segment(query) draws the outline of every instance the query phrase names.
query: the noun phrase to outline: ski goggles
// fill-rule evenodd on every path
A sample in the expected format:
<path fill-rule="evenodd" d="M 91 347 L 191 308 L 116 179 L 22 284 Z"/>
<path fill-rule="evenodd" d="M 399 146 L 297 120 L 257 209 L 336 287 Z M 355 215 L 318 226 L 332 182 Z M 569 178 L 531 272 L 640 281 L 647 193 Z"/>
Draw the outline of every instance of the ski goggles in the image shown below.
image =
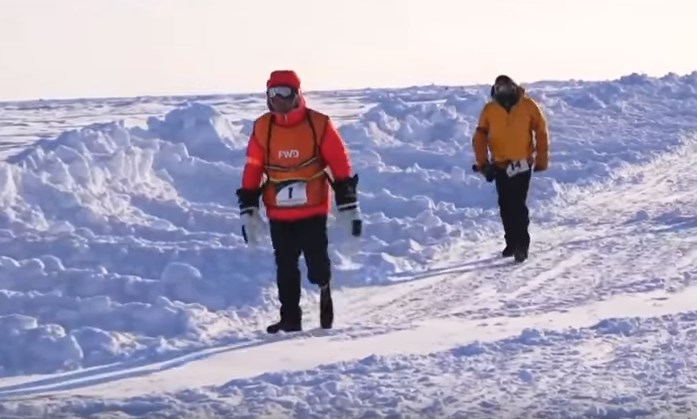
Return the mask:
<path fill-rule="evenodd" d="M 277 96 L 284 98 L 289 98 L 293 97 L 295 93 L 294 89 L 288 86 L 275 86 L 267 89 L 267 95 L 269 98 L 273 98 Z"/>

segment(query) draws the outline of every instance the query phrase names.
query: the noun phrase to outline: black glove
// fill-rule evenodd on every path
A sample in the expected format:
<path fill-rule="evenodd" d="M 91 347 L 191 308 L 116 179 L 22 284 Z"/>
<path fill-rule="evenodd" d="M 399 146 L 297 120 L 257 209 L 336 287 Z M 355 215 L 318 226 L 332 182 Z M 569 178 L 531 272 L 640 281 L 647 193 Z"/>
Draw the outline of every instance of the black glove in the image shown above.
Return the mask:
<path fill-rule="evenodd" d="M 482 174 L 487 182 L 493 182 L 496 176 L 496 169 L 494 165 L 490 163 L 487 163 L 481 167 L 481 168 L 475 164 L 472 168 L 474 172 L 478 172 Z"/>
<path fill-rule="evenodd" d="M 254 209 L 259 210 L 259 202 L 261 194 L 261 189 L 245 189 L 241 188 L 236 190 L 236 194 L 238 198 L 238 203 L 241 214 L 251 213 Z"/>
<path fill-rule="evenodd" d="M 259 202 L 261 190 L 249 190 L 240 188 L 236 192 L 238 199 L 242 224 L 241 231 L 245 243 L 255 246 L 261 243 L 264 227 L 263 222 L 259 213 Z"/>
<path fill-rule="evenodd" d="M 331 184 L 334 190 L 336 208 L 339 212 L 339 218 L 350 225 L 351 234 L 355 237 L 362 235 L 362 221 L 357 196 L 357 191 L 358 175 L 356 174 L 352 177 L 336 181 Z"/>

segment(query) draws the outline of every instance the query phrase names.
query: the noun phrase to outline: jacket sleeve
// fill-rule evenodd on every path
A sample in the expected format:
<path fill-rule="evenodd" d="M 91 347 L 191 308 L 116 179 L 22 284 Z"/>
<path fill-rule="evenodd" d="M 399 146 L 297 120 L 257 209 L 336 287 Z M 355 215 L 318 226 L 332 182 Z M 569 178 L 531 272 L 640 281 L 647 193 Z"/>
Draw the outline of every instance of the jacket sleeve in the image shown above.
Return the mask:
<path fill-rule="evenodd" d="M 489 124 L 487 106 L 485 105 L 480 114 L 477 126 L 472 139 L 472 144 L 476 165 L 480 167 L 484 166 L 488 161 L 488 144 Z"/>
<path fill-rule="evenodd" d="M 331 120 L 328 120 L 322 140 L 320 150 L 321 156 L 328 166 L 334 180 L 342 180 L 348 178 L 352 175 L 352 170 L 348 151 L 342 138 Z"/>
<path fill-rule="evenodd" d="M 537 157 L 536 155 L 535 167 L 542 170 L 547 169 L 549 162 L 549 146 L 548 127 L 546 119 L 539 106 L 533 99 L 530 100 L 531 108 L 531 118 L 532 116 L 531 128 L 535 135 Z"/>
<path fill-rule="evenodd" d="M 264 150 L 253 135 L 252 133 L 249 140 L 246 152 L 246 160 L 243 171 L 241 189 L 254 190 L 260 187 L 263 175 L 264 160 L 265 160 Z"/>

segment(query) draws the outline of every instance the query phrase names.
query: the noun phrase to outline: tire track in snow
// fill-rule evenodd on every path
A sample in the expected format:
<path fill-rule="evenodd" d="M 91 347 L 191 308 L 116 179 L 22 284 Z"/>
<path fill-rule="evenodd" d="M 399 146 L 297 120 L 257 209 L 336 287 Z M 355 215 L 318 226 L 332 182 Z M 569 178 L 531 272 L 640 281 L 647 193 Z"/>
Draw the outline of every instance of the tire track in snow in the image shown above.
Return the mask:
<path fill-rule="evenodd" d="M 518 281 L 504 283 L 500 292 L 504 293 L 502 302 L 510 302 L 515 303 L 520 299 L 524 299 L 534 293 L 544 292 L 549 282 L 561 281 L 573 276 L 575 272 L 574 268 L 578 267 L 584 263 L 589 255 L 593 253 L 593 249 L 583 249 L 585 250 L 573 252 L 571 255 L 564 255 L 564 251 L 549 252 L 535 267 L 535 272 L 531 276 L 525 275 L 518 276 Z M 545 262 L 554 262 L 555 259 L 561 261 L 548 268 L 544 267 Z M 560 256 L 568 256 L 564 258 L 560 258 Z"/>
<path fill-rule="evenodd" d="M 268 372 L 287 374 L 374 357 L 407 356 L 421 356 L 427 359 L 437 353 L 457 349 L 464 352 L 474 342 L 480 343 L 495 342 L 516 337 L 534 348 L 536 339 L 544 339 L 544 334 L 536 335 L 535 330 L 561 331 L 581 328 L 594 329 L 600 320 L 622 316 L 654 318 L 692 309 L 697 292 L 697 287 L 692 287 L 681 293 L 671 294 L 660 292 L 630 296 L 621 296 L 576 307 L 564 312 L 550 312 L 524 317 L 493 317 L 485 321 L 451 318 L 423 319 L 407 330 L 396 330 L 355 339 L 350 336 L 351 328 L 329 331 L 305 332 L 300 334 L 257 339 L 248 343 L 208 349 L 174 360 L 122 370 L 115 374 L 86 374 L 73 380 L 19 384 L 0 392 L 5 401 L 20 399 L 46 400 L 47 395 L 53 394 L 57 397 L 76 395 L 100 397 L 109 397 L 114 394 L 124 397 L 136 396 L 155 388 L 164 393 L 176 392 L 191 387 L 219 386 L 236 379 L 259 377 Z M 539 362 L 548 363 L 561 355 L 568 362 L 568 354 L 579 355 L 575 348 L 563 347 L 559 353 L 551 353 Z M 494 353 L 500 357 L 506 353 Z M 618 334 L 611 329 L 610 335 Z M 519 363 L 520 359 L 510 362 Z"/>
<path fill-rule="evenodd" d="M 408 327 L 413 322 L 424 318 L 453 316 L 484 319 L 490 316 L 503 314 L 518 315 L 520 303 L 507 305 L 523 298 L 543 295 L 549 290 L 554 289 L 568 292 L 568 284 L 572 282 L 576 268 L 588 262 L 595 251 L 592 244 L 602 242 L 603 230 L 579 229 L 572 247 L 565 236 L 557 237 L 555 230 L 541 230 L 536 234 L 537 242 L 530 258 L 522 264 L 517 264 L 510 258 L 500 258 L 495 246 L 498 242 L 493 240 L 483 247 L 490 249 L 493 256 L 457 264 L 414 277 L 411 281 L 361 290 L 364 294 L 351 299 L 352 303 L 343 308 L 350 311 L 356 324 L 377 319 L 386 326 L 397 327 Z"/>

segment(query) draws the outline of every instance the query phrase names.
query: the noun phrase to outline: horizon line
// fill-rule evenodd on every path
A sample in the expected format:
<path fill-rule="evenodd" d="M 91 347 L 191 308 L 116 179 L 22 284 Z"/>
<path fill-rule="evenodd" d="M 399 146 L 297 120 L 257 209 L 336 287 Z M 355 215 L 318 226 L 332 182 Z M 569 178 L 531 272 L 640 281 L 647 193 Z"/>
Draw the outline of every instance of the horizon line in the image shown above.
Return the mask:
<path fill-rule="evenodd" d="M 105 95 L 65 97 L 57 97 L 26 99 L 0 99 L 0 105 L 57 102 L 94 101 L 101 101 L 135 99 L 185 99 L 195 97 L 205 97 L 216 98 L 241 96 L 239 97 L 263 96 L 265 90 L 252 91 L 223 92 L 177 93 L 157 93 L 137 95 Z M 305 95 L 322 94 L 333 92 L 358 92 L 371 90 L 394 91 L 428 87 L 457 88 L 473 88 L 490 86 L 490 83 L 451 84 L 431 83 L 427 84 L 417 84 L 390 86 L 371 86 L 348 88 L 302 90 Z M 647 72 L 636 72 L 627 73 L 611 78 L 593 78 L 539 79 L 527 82 L 518 82 L 522 85 L 532 85 L 544 83 L 561 83 L 568 82 L 585 83 L 614 82 L 632 76 L 638 76 L 653 79 L 660 79 L 671 76 L 686 77 L 697 75 L 697 68 L 691 71 L 683 73 L 672 71 L 666 72 L 660 75 L 651 75 Z"/>

